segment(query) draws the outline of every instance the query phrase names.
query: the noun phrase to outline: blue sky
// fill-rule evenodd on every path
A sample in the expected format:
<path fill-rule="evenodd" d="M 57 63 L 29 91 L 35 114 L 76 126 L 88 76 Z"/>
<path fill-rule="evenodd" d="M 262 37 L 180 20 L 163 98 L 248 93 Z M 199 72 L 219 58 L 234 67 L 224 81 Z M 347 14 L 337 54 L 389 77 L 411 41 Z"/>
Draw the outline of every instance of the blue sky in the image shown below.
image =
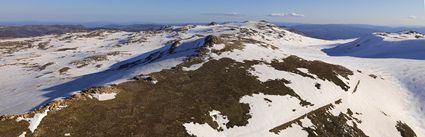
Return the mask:
<path fill-rule="evenodd" d="M 6 0 L 0 0 L 0 22 L 27 21 L 54 22 L 103 22 L 126 23 L 130 22 L 147 23 L 179 23 L 221 21 L 267 20 L 275 22 L 322 23 L 370 24 L 381 25 L 418 25 L 425 26 L 425 17 L 424 0 Z"/>

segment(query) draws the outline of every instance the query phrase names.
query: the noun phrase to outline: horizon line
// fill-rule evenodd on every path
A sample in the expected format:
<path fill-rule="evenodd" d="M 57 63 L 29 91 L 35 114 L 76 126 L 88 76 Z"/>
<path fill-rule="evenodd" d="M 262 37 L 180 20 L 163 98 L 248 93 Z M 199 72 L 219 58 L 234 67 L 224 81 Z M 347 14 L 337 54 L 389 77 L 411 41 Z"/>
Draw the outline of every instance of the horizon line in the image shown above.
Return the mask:
<path fill-rule="evenodd" d="M 244 21 L 205 21 L 183 22 L 164 22 L 132 21 L 119 22 L 111 21 L 0 21 L 0 26 L 17 26 L 38 25 L 81 25 L 86 27 L 93 26 L 119 25 L 174 25 L 195 24 L 207 24 L 213 22 L 221 23 L 238 22 L 246 22 Z M 421 27 L 419 28 L 425 27 L 425 25 L 391 25 L 379 24 L 357 23 L 312 23 L 290 22 L 286 22 L 282 21 L 278 22 L 268 21 L 269 22 L 277 25 L 282 24 L 292 24 L 288 26 L 297 25 L 366 25 L 371 26 L 392 27 Z M 261 21 L 259 20 L 246 20 L 249 21 Z"/>

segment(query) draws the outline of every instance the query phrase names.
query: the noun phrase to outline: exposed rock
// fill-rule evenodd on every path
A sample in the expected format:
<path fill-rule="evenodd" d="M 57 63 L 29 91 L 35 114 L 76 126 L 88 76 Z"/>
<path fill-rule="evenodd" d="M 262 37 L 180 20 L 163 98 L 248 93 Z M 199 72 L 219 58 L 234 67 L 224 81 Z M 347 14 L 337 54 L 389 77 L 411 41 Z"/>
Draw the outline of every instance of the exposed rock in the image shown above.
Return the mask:
<path fill-rule="evenodd" d="M 54 64 L 54 62 L 49 62 L 43 65 L 38 67 L 39 70 L 44 70 L 45 69 L 49 66 Z"/>
<path fill-rule="evenodd" d="M 76 60 L 69 63 L 69 64 L 77 66 L 79 68 L 86 66 L 94 62 L 97 62 L 104 61 L 108 60 L 108 55 L 95 55 L 87 57 L 82 60 Z"/>
<path fill-rule="evenodd" d="M 213 22 L 212 22 L 207 25 L 211 26 L 216 25 L 219 23 Z"/>
<path fill-rule="evenodd" d="M 416 133 L 406 124 L 400 121 L 398 121 L 396 127 L 397 129 L 400 133 L 402 137 L 417 137 Z"/>
<path fill-rule="evenodd" d="M 170 47 L 168 51 L 169 55 L 170 53 L 171 55 L 178 46 L 179 45 L 182 43 L 178 40 L 177 40 L 173 42 Z"/>
<path fill-rule="evenodd" d="M 72 50 L 76 50 L 78 48 L 62 48 L 55 51 L 65 51 Z"/>
<path fill-rule="evenodd" d="M 65 68 L 61 68 L 61 69 L 57 71 L 61 74 L 64 74 L 65 73 L 69 70 L 71 69 L 68 67 L 63 67 Z"/>
<path fill-rule="evenodd" d="M 215 44 L 222 44 L 223 42 L 223 40 L 222 39 L 218 37 L 213 35 L 210 35 L 205 38 L 204 46 L 207 47 L 211 47 Z"/>

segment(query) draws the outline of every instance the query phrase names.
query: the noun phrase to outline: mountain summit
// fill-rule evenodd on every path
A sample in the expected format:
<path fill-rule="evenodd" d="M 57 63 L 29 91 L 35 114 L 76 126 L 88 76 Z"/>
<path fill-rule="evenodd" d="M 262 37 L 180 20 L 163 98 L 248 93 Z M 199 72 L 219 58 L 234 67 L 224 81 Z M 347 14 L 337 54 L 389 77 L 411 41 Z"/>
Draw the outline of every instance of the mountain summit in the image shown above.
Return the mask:
<path fill-rule="evenodd" d="M 320 48 L 343 44 L 360 43 L 360 47 L 367 44 L 356 41 L 330 41 L 311 38 L 291 32 L 264 21 L 248 21 L 250 22 L 202 25 L 175 26 L 156 31 L 130 32 L 104 30 L 27 38 L 0 40 L 1 69 L 6 78 L 0 78 L 1 88 L 0 93 L 10 93 L 0 97 L 2 117 L 0 123 L 0 135 L 11 136 L 112 136 L 183 137 L 188 136 L 211 137 L 240 136 L 289 136 L 334 136 L 371 137 L 394 136 L 411 137 L 424 135 L 418 112 L 411 109 L 418 107 L 407 92 L 392 80 L 373 71 L 350 65 L 340 58 L 328 56 Z M 11 65 L 12 60 L 19 62 Z"/>

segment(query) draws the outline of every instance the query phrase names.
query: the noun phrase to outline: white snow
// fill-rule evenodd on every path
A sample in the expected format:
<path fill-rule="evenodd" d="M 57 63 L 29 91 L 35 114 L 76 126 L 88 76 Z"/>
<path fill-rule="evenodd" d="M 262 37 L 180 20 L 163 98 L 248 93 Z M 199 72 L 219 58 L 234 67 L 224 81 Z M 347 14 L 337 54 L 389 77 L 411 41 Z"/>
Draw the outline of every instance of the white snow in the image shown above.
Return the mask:
<path fill-rule="evenodd" d="M 314 127 L 314 126 L 310 119 L 306 118 L 304 118 L 300 120 L 302 124 L 303 127 Z"/>
<path fill-rule="evenodd" d="M 87 33 L 72 33 L 61 36 L 52 35 L 33 38 L 42 41 L 51 41 L 47 49 L 43 50 L 32 48 L 19 51 L 8 55 L 0 54 L 0 71 L 2 75 L 0 79 L 0 114 L 13 114 L 26 112 L 39 105 L 89 87 L 119 83 L 141 74 L 147 74 L 171 68 L 181 63 L 189 56 L 195 54 L 197 49 L 203 44 L 203 39 L 196 34 L 205 35 L 236 34 L 242 29 L 253 33 L 237 34 L 248 39 L 254 39 L 278 48 L 276 49 L 259 44 L 243 43 L 243 49 L 219 54 L 210 53 L 211 59 L 231 58 L 239 62 L 247 60 L 260 60 L 266 62 L 294 55 L 310 60 L 319 60 L 334 64 L 340 64 L 354 71 L 354 75 L 348 80 L 339 76 L 343 81 L 348 82 L 351 88 L 347 92 L 331 82 L 300 76 L 296 74 L 277 70 L 265 64 L 255 65 L 249 72 L 261 81 L 285 78 L 292 83 L 285 85 L 291 88 L 303 99 L 315 105 L 303 107 L 297 98 L 288 96 L 275 96 L 260 94 L 248 95 L 241 98 L 239 102 L 249 104 L 251 108 L 250 113 L 252 117 L 246 126 L 227 129 L 224 125 L 229 120 L 217 110 L 211 110 L 210 114 L 223 130 L 219 132 L 207 124 L 187 123 L 183 125 L 189 134 L 208 137 L 233 136 L 308 136 L 306 132 L 298 124 L 277 134 L 269 133 L 270 129 L 297 118 L 311 111 L 340 99 L 342 103 L 337 105 L 331 112 L 335 115 L 346 113 L 347 109 L 361 114 L 353 116 L 363 121 L 355 124 L 367 134 L 372 137 L 389 136 L 396 136 L 400 134 L 395 127 L 397 121 L 405 122 L 420 136 L 425 136 L 425 60 L 424 38 L 417 38 L 418 34 L 404 33 L 376 33 L 372 35 L 354 40 L 346 40 L 328 41 L 305 37 L 274 26 L 261 29 L 257 26 L 266 24 L 262 22 L 246 22 L 244 23 L 232 23 L 210 26 L 190 26 L 188 31 L 181 33 L 165 32 L 157 33 L 139 32 L 135 33 L 123 32 L 105 33 L 98 37 L 90 38 L 76 38 Z M 107 56 L 108 60 L 90 63 L 86 66 L 79 68 L 68 63 L 95 55 L 103 55 L 117 51 L 122 53 L 114 56 Z M 42 118 L 47 115 L 47 110 L 29 119 L 20 119 L 30 121 L 30 128 L 32 132 L 36 129 Z M 174 54 L 168 54 L 169 45 L 165 43 L 175 39 L 182 39 L 181 44 L 176 49 Z M 155 52 L 164 54 L 161 58 L 150 63 L 146 63 L 142 61 Z M 130 35 L 139 38 L 146 38 L 145 42 L 125 44 L 121 42 L 131 39 Z M 116 94 L 102 94 L 93 96 L 100 100 L 106 100 L 113 99 Z M 201 67 L 204 63 L 199 63 L 182 69 L 186 71 L 192 71 Z M 308 127 L 313 126 L 309 119 L 302 119 L 302 127 Z M 55 63 L 39 71 L 37 66 L 41 66 L 49 62 Z M 223 44 L 213 45 L 212 49 L 220 50 L 224 48 Z M 57 70 L 69 66 L 69 71 L 61 74 Z M 132 67 L 120 69 L 120 65 L 135 63 Z M 360 84 L 355 94 L 351 92 L 360 79 Z M 375 74 L 383 78 L 372 79 L 368 74 Z M 75 50 L 57 51 L 65 48 L 76 48 Z M 59 40 L 68 36 L 72 36 L 71 40 Z M 320 89 L 313 87 L 317 83 L 322 84 Z M 303 73 L 309 73 L 307 69 L 299 68 Z M 6 41 L 20 41 L 25 39 L 12 39 Z M 362 73 L 355 72 L 360 69 Z M 266 98 L 272 102 L 265 101 Z"/>
<path fill-rule="evenodd" d="M 341 93 L 344 92 L 341 88 L 334 84 L 329 81 L 325 81 L 318 79 L 313 79 L 306 77 L 293 73 L 282 71 L 277 70 L 270 66 L 263 64 L 253 65 L 254 71 L 250 71 L 251 74 L 258 77 L 259 80 L 264 82 L 268 80 L 280 79 L 284 78 L 284 79 L 292 82 L 290 84 L 286 85 L 292 89 L 299 95 L 304 99 L 314 104 L 320 104 L 324 105 L 333 101 L 337 100 Z M 321 85 L 321 89 L 317 89 L 314 85 L 319 82 Z M 300 69 L 304 71 L 308 73 L 308 70 Z M 323 98 L 317 98 L 321 96 Z"/>
<path fill-rule="evenodd" d="M 281 79 L 283 75 L 288 74 L 285 72 L 277 70 L 270 66 L 263 64 L 257 64 L 259 65 L 254 65 L 253 68 L 255 70 L 250 70 L 250 73 L 255 76 L 257 76 L 260 81 L 265 82 L 269 80 Z"/>
<path fill-rule="evenodd" d="M 400 133 L 396 130 L 388 130 L 394 128 L 397 121 L 402 120 L 409 123 L 409 125 L 416 125 L 411 117 L 409 117 L 406 109 L 411 106 L 407 106 L 409 97 L 406 93 L 400 92 L 395 84 L 381 79 L 374 79 L 366 75 L 358 75 L 361 77 L 353 77 L 354 80 L 360 80 L 360 83 L 356 92 L 354 93 L 348 92 L 341 96 L 343 102 L 339 105 L 336 105 L 335 109 L 331 111 L 334 115 L 338 115 L 340 113 L 346 113 L 348 108 L 355 113 L 357 112 L 362 114 L 353 116 L 363 121 L 361 123 L 357 123 L 359 127 L 363 131 L 369 136 L 393 136 Z M 355 82 L 353 81 L 351 86 L 354 86 Z M 384 113 L 389 115 L 391 116 L 385 116 Z M 414 130 L 419 132 L 421 130 Z M 369 83 L 375 83 L 373 84 L 367 84 Z"/>
<path fill-rule="evenodd" d="M 393 33 L 381 33 L 383 32 L 374 33 L 374 35 L 379 37 L 384 38 L 385 41 L 394 41 L 392 42 L 399 41 L 414 40 L 421 39 L 425 39 L 425 36 L 422 34 L 416 32 L 412 32 L 404 31 L 403 32 Z"/>
<path fill-rule="evenodd" d="M 213 121 L 217 122 L 217 123 L 219 127 L 217 128 L 220 128 L 224 130 L 228 129 L 227 128 L 226 125 L 229 121 L 226 116 L 221 115 L 221 112 L 217 111 L 218 110 L 214 110 L 209 113 L 210 115 L 213 119 Z"/>
<path fill-rule="evenodd" d="M 260 60 L 264 61 L 269 62 L 275 59 L 283 58 L 288 56 L 286 53 L 280 50 L 274 50 L 270 48 L 268 48 L 253 44 L 245 43 L 245 46 L 243 50 L 239 50 L 237 49 L 231 52 L 225 52 L 219 55 L 212 53 L 211 57 L 218 60 L 218 59 L 225 58 L 230 58 L 239 62 L 243 62 L 245 60 Z"/>
<path fill-rule="evenodd" d="M 0 114 L 17 114 L 29 111 L 40 105 L 44 105 L 57 98 L 68 97 L 73 93 L 89 87 L 109 85 L 124 82 L 138 75 L 161 71 L 163 69 L 169 69 L 183 62 L 186 57 L 196 53 L 196 49 L 204 43 L 201 37 L 193 37 L 185 38 L 182 43 L 176 50 L 174 54 L 166 54 L 169 48 L 166 43 L 170 40 L 185 36 L 175 36 L 166 32 L 152 34 L 148 32 L 133 33 L 127 32 L 116 32 L 114 33 L 105 33 L 104 36 L 92 38 L 73 38 L 86 34 L 84 33 L 72 33 L 61 36 L 46 36 L 33 38 L 45 41 L 51 40 L 50 46 L 47 50 L 42 50 L 35 48 L 26 49 L 8 55 L 0 54 L 0 71 L 3 76 L 0 80 L 0 94 Z M 73 61 L 83 60 L 84 58 L 96 55 L 106 55 L 113 52 L 121 52 L 117 55 L 107 55 L 108 60 L 98 62 L 94 61 L 86 66 L 80 67 L 70 64 Z M 155 52 L 160 52 L 164 54 L 162 58 L 156 61 L 148 63 L 138 63 L 137 61 L 141 62 Z M 147 38 L 145 42 L 138 43 L 120 44 L 120 41 L 129 39 L 130 35 L 136 37 Z M 137 65 L 123 69 L 119 69 L 120 65 L 133 62 Z M 40 71 L 37 66 L 41 66 L 49 62 L 55 63 Z M 71 42 L 60 40 L 62 37 L 72 36 Z M 66 72 L 61 74 L 57 71 L 66 67 L 71 68 Z M 75 50 L 57 51 L 65 48 L 76 48 Z M 11 39 L 17 41 L 22 39 Z"/>
<path fill-rule="evenodd" d="M 249 124 L 243 127 L 238 127 L 227 129 L 221 132 L 215 130 L 207 124 L 188 123 L 184 124 L 189 133 L 198 136 L 248 136 L 252 137 L 265 136 L 278 136 L 267 131 L 274 127 L 284 123 L 288 119 L 297 117 L 296 113 L 291 110 L 295 109 L 299 110 L 299 113 L 307 112 L 307 110 L 299 105 L 299 101 L 295 98 L 288 96 L 273 96 L 261 94 L 255 94 L 257 95 L 243 97 L 240 102 L 250 104 L 251 110 L 252 118 L 248 120 Z M 263 99 L 267 98 L 275 102 L 270 105 L 270 104 Z"/>
<path fill-rule="evenodd" d="M 118 93 L 102 93 L 100 94 L 94 94 L 90 95 L 92 96 L 100 101 L 105 101 L 114 99 L 117 94 Z"/>
<path fill-rule="evenodd" d="M 193 135 L 200 137 L 227 137 L 221 133 L 217 132 L 211 127 L 207 124 L 188 123 L 183 124 L 183 125 L 186 129 L 188 133 L 188 134 Z"/>
<path fill-rule="evenodd" d="M 32 109 L 36 106 L 45 104 L 56 98 L 69 96 L 73 92 L 78 91 L 91 86 L 101 85 L 105 84 L 100 81 L 106 77 L 121 76 L 123 72 L 116 72 L 100 73 L 97 75 L 91 75 L 97 72 L 101 72 L 108 69 L 112 65 L 125 60 L 136 57 L 140 54 L 162 47 L 165 34 L 135 33 L 118 32 L 114 33 L 105 33 L 103 37 L 87 38 L 73 38 L 87 33 L 72 33 L 61 36 L 56 36 L 52 35 L 32 38 L 33 39 L 39 39 L 42 41 L 50 41 L 49 47 L 45 50 L 34 48 L 27 49 L 10 54 L 1 54 L 0 69 L 1 74 L 7 78 L 0 78 L 0 91 L 4 96 L 0 96 L 0 114 L 14 114 L 26 112 Z M 105 55 L 113 52 L 121 52 L 117 55 L 108 55 L 108 60 L 98 62 L 79 68 L 68 63 L 95 55 Z M 129 35 L 133 35 L 137 37 L 144 37 L 149 38 L 149 41 L 142 43 L 121 44 L 121 47 L 116 46 L 123 40 L 127 39 Z M 68 90 L 49 90 L 47 89 L 66 83 L 70 83 L 61 87 Z M 41 66 L 50 62 L 55 63 L 40 71 L 37 66 Z M 57 71 L 66 67 L 71 68 L 66 72 L 61 74 Z M 68 36 L 74 37 L 69 41 L 59 40 Z M 91 78 L 87 76 L 97 77 L 96 81 L 92 79 L 83 80 L 83 78 Z M 59 51 L 59 49 L 74 48 L 73 50 Z M 12 39 L 11 41 L 18 41 L 22 39 Z M 68 82 L 81 79 L 72 83 Z M 115 81 L 107 81 L 112 84 Z M 102 65 L 97 68 L 96 65 Z M 119 81 L 119 79 L 110 78 Z M 11 63 L 19 63 L 14 65 Z"/>
<path fill-rule="evenodd" d="M 189 67 L 183 67 L 182 70 L 187 71 L 193 71 L 199 69 L 201 67 L 203 67 L 201 66 L 205 63 L 200 63 L 198 64 L 194 64 Z"/>
<path fill-rule="evenodd" d="M 48 115 L 47 114 L 49 110 L 48 109 L 46 110 L 42 113 L 36 113 L 33 118 L 23 118 L 21 117 L 17 118 L 17 122 L 22 121 L 20 120 L 24 120 L 29 122 L 29 127 L 28 127 L 31 132 L 34 132 L 37 128 L 38 126 L 41 122 L 44 117 Z"/>
<path fill-rule="evenodd" d="M 225 44 L 217 44 L 213 45 L 212 49 L 216 50 L 220 50 L 224 48 L 225 48 Z"/>
<path fill-rule="evenodd" d="M 387 128 L 394 127 L 397 118 L 402 121 L 407 123 L 411 127 L 419 134 L 425 134 L 425 116 L 423 99 L 425 101 L 425 87 L 421 85 L 425 85 L 425 61 L 421 60 L 409 59 L 387 58 L 366 58 L 350 57 L 346 56 L 342 57 L 334 57 L 326 54 L 320 50 L 334 47 L 347 42 L 341 41 L 335 41 L 334 44 L 329 44 L 305 46 L 300 47 L 296 46 L 282 45 L 279 47 L 288 52 L 306 59 L 315 60 L 320 60 L 335 64 L 340 64 L 349 68 L 352 70 L 361 70 L 365 75 L 374 74 L 382 76 L 387 84 L 375 87 L 365 87 L 366 89 L 364 97 L 358 98 L 358 101 L 365 102 L 365 106 L 371 106 L 372 102 L 381 107 L 390 104 L 392 112 L 395 114 L 399 114 L 399 116 L 390 120 L 391 124 L 387 123 Z M 371 86 L 376 85 L 376 81 L 367 82 L 367 81 L 362 80 L 360 86 L 369 85 Z M 398 46 L 398 48 L 403 48 L 407 43 L 398 41 L 401 43 L 391 43 L 392 46 Z M 357 101 L 354 101 L 350 107 L 359 106 Z M 361 129 L 377 127 L 373 123 L 369 126 Z M 378 114 L 377 112 L 373 112 L 374 117 L 370 115 L 368 116 L 376 118 Z M 358 81 L 351 81 L 351 88 Z M 386 51 L 383 49 L 372 49 L 381 52 Z M 381 131 L 387 133 L 395 133 L 392 129 L 391 131 Z M 378 135 L 381 133 L 374 133 L 370 130 L 371 134 Z M 383 99 L 376 102 L 374 100 L 378 98 Z M 412 56 L 420 57 L 420 54 L 416 54 Z M 371 94 L 374 93 L 381 93 L 379 94 Z M 369 46 L 367 44 L 362 46 Z M 356 98 L 351 96 L 349 98 Z M 369 98 L 371 100 L 365 100 Z M 380 118 L 385 121 L 385 119 Z"/>
<path fill-rule="evenodd" d="M 25 137 L 26 133 L 27 132 L 24 132 L 17 137 Z"/>
<path fill-rule="evenodd" d="M 379 58 L 403 59 L 420 60 L 424 60 L 425 58 L 423 54 L 425 51 L 425 47 L 423 44 L 425 41 L 425 37 L 420 38 L 419 36 L 417 39 L 415 34 L 395 33 L 384 33 L 385 35 L 378 33 L 376 33 L 358 39 L 352 42 L 328 49 L 324 49 L 325 52 L 332 56 L 348 56 L 374 59 Z"/>
<path fill-rule="evenodd" d="M 354 71 L 361 70 L 364 74 L 356 73 L 349 81 L 339 76 L 340 79 L 349 83 L 351 88 L 348 92 L 342 91 L 341 88 L 328 81 L 315 80 L 290 73 L 279 71 L 271 67 L 264 64 L 255 65 L 250 72 L 253 75 L 258 76 L 259 81 L 263 81 L 282 78 L 293 82 L 287 85 L 304 99 L 316 105 L 308 109 L 304 112 L 299 112 L 306 108 L 293 107 L 298 111 L 292 118 L 283 116 L 291 113 L 290 108 L 286 111 L 281 110 L 281 108 L 273 110 L 262 110 L 274 105 L 275 101 L 272 103 L 264 103 L 264 106 L 252 105 L 262 102 L 261 97 L 256 101 L 250 103 L 252 117 L 249 121 L 248 125 L 244 127 L 238 127 L 221 132 L 204 128 L 211 128 L 208 126 L 202 126 L 204 132 L 196 134 L 201 136 L 206 135 L 217 134 L 229 136 L 247 135 L 254 136 L 274 136 L 259 128 L 269 127 L 269 129 L 277 125 L 293 119 L 319 107 L 333 102 L 338 99 L 342 99 L 342 103 L 338 105 L 332 112 L 335 116 L 341 113 L 347 113 L 348 108 L 353 111 L 362 114 L 353 116 L 363 121 L 357 124 L 367 135 L 379 137 L 382 136 L 397 136 L 400 134 L 395 128 L 396 122 L 401 121 L 406 123 L 420 136 L 424 136 L 424 116 L 423 107 L 425 103 L 420 102 L 425 100 L 424 93 L 425 77 L 425 62 L 420 60 L 410 59 L 399 59 L 393 58 L 389 59 L 346 57 L 335 57 L 325 54 L 321 49 L 337 46 L 337 45 L 351 42 L 354 40 L 321 41 L 310 39 L 303 39 L 304 44 L 300 44 L 293 42 L 270 38 L 270 41 L 266 40 L 262 41 L 280 47 L 272 52 L 263 47 L 253 44 L 246 44 L 244 49 L 218 55 L 211 55 L 216 59 L 227 57 L 239 61 L 259 59 L 268 62 L 271 60 L 285 57 L 289 55 L 296 55 L 309 60 L 320 60 L 331 63 L 345 66 Z M 399 48 L 405 47 L 413 44 L 404 42 L 406 37 L 407 40 L 415 40 L 419 48 L 424 48 L 418 43 L 425 43 L 422 39 L 414 38 L 410 36 L 402 36 L 396 40 L 388 40 L 390 45 Z M 299 129 L 295 126 L 278 135 L 303 136 L 304 131 Z M 411 48 L 405 51 L 411 51 L 416 52 L 412 57 L 423 57 L 424 50 L 412 50 L 415 48 Z M 379 49 L 377 48 L 372 51 L 363 51 L 369 53 L 384 52 L 389 49 Z M 384 80 L 371 78 L 368 74 L 375 74 L 384 78 Z M 357 91 L 353 95 L 352 91 L 359 80 L 361 81 Z M 278 118 L 263 113 L 268 112 L 275 114 L 281 114 Z M 313 86 L 316 82 L 321 84 L 321 89 L 317 89 Z M 305 126 L 312 126 L 307 120 L 303 120 L 306 124 Z M 296 102 L 290 103 L 286 102 L 281 106 L 287 106 Z M 268 123 L 268 118 L 272 119 L 274 124 Z M 299 70 L 305 73 L 309 71 L 301 68 Z M 194 133 L 195 131 L 188 129 L 188 132 Z M 192 124 L 192 129 L 197 126 Z M 348 121 L 351 124 L 356 121 Z M 231 134 L 237 131 L 238 134 Z M 258 109 L 263 111 L 256 111 Z"/>
<path fill-rule="evenodd" d="M 304 129 L 303 131 L 302 127 L 296 124 L 295 124 L 293 125 L 292 126 L 292 127 L 287 129 L 280 132 L 279 133 L 280 136 L 285 137 L 307 137 L 308 135 L 308 134 Z"/>

